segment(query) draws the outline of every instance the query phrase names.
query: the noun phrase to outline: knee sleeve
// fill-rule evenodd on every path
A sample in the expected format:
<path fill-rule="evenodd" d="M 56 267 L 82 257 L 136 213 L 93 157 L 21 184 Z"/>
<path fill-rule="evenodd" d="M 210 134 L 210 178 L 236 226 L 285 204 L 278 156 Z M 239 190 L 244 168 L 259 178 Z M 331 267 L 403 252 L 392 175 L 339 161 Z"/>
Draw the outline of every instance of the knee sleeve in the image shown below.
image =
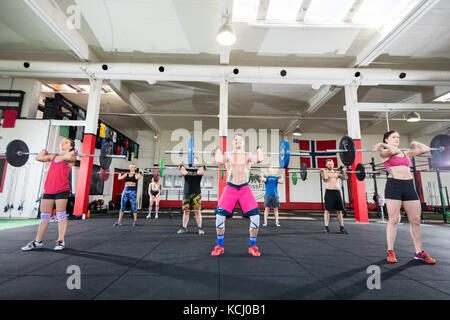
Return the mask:
<path fill-rule="evenodd" d="M 225 226 L 225 221 L 226 217 L 222 215 L 218 214 L 216 214 L 216 228 L 219 229 L 223 229 Z"/>
<path fill-rule="evenodd" d="M 41 220 L 41 222 L 49 222 L 51 215 L 51 213 L 47 213 L 41 212 L 40 218 Z"/>
<path fill-rule="evenodd" d="M 260 218 L 260 216 L 258 215 L 254 215 L 250 216 L 250 228 L 257 229 L 259 228 Z"/>
<path fill-rule="evenodd" d="M 67 216 L 66 211 L 58 211 L 57 210 L 56 215 L 58 221 L 62 221 L 67 219 Z"/>

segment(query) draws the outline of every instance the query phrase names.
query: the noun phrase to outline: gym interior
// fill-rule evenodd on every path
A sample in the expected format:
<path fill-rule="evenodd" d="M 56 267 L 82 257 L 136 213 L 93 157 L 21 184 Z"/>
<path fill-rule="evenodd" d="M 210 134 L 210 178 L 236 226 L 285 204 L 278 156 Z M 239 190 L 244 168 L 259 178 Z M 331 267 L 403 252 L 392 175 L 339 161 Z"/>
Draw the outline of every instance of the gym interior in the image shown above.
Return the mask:
<path fill-rule="evenodd" d="M 450 0 L 373 1 L 369 0 L 146 0 L 109 1 L 59 0 L 4 0 L 0 4 L 0 294 L 2 300 L 436 300 L 450 299 L 450 204 Z M 219 201 L 240 175 L 225 164 L 217 164 L 218 147 L 227 158 L 263 154 L 263 159 L 249 164 L 241 185 L 249 186 L 259 210 L 257 229 L 246 215 L 245 203 L 238 203 L 226 221 L 226 231 L 221 243 L 225 251 L 216 256 L 211 252 L 219 242 Z M 397 168 L 387 169 L 383 134 L 392 131 L 399 136 L 398 148 L 408 160 L 405 171 L 417 198 L 402 200 L 395 215 L 391 196 L 384 194 Z M 54 162 L 68 153 L 61 148 L 68 138 L 72 142 L 66 211 L 42 210 Z M 339 180 L 336 188 L 342 200 L 342 221 L 331 211 L 327 233 L 324 229 L 328 182 L 322 175 L 330 158 Z M 194 209 L 184 210 L 186 187 L 180 166 L 192 173 L 202 167 L 200 223 Z M 269 169 L 279 178 L 277 186 L 278 217 L 272 206 L 264 217 Z M 131 201 L 121 204 L 130 182 L 124 179 L 133 164 L 139 174 L 135 187 L 135 210 Z M 21 250 L 44 224 L 48 228 L 38 250 Z M 395 263 L 387 262 L 389 227 L 395 226 Z M 408 200 L 419 206 L 413 229 Z M 151 194 L 152 180 L 159 183 L 157 209 Z M 244 139 L 242 152 L 236 149 L 236 134 Z M 59 224 L 66 220 L 63 243 Z M 259 256 L 249 250 L 256 242 Z M 416 254 L 429 253 L 423 262 Z M 427 151 L 414 154 L 418 147 Z"/>

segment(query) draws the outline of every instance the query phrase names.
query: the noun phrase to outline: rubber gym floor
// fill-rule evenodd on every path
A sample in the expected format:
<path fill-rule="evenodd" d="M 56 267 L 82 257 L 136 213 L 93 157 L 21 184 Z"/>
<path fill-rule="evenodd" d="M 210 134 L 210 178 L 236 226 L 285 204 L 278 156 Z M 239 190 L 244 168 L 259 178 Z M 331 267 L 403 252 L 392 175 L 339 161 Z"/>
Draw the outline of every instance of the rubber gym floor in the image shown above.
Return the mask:
<path fill-rule="evenodd" d="M 449 226 L 441 223 L 422 224 L 424 248 L 438 261 L 436 265 L 426 265 L 413 259 L 413 246 L 407 221 L 399 225 L 396 246 L 397 264 L 388 264 L 385 260 L 386 245 L 384 224 L 372 220 L 367 224 L 355 223 L 352 217 L 344 221 L 350 235 L 338 234 L 338 224 L 334 216 L 330 224 L 331 234 L 324 234 L 321 214 L 293 213 L 283 214 L 278 229 L 271 218 L 268 226 L 260 229 L 257 244 L 263 254 L 259 258 L 248 255 L 248 220 L 237 217 L 226 221 L 225 254 L 213 258 L 210 253 L 216 243 L 214 214 L 204 213 L 204 236 L 198 235 L 194 217 L 191 216 L 187 234 L 176 234 L 182 220 L 180 214 L 171 219 L 162 212 L 159 219 L 144 219 L 146 213 L 140 213 L 137 227 L 131 227 L 132 219 L 127 214 L 122 227 L 115 227 L 116 214 L 91 217 L 86 220 L 70 220 L 66 237 L 66 249 L 60 252 L 52 251 L 57 237 L 57 223 L 51 223 L 44 240 L 44 249 L 22 253 L 20 248 L 36 236 L 37 224 L 0 230 L 0 299 L 89 299 L 114 300 L 118 299 L 221 300 L 259 300 L 384 299 L 450 299 L 450 249 Z M 81 274 L 81 289 L 69 290 L 67 268 L 72 265 L 79 266 Z M 366 268 L 374 264 L 381 269 L 380 289 L 368 289 L 367 283 L 370 276 Z"/>

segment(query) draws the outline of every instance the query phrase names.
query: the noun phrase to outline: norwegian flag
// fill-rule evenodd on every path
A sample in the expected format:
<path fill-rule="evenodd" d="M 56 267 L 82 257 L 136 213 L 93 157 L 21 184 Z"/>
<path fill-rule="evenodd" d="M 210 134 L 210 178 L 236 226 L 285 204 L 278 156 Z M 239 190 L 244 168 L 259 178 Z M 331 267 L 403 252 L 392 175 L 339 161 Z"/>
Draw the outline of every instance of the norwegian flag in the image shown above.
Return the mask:
<path fill-rule="evenodd" d="M 334 167 L 337 167 L 338 163 L 337 154 L 335 153 L 327 153 L 326 150 L 329 149 L 336 149 L 336 140 L 302 140 L 294 139 L 294 143 L 299 143 L 299 152 L 309 152 L 311 156 L 306 156 L 300 157 L 300 164 L 304 162 L 307 166 L 307 168 L 326 168 L 326 160 L 331 158 L 334 162 Z"/>

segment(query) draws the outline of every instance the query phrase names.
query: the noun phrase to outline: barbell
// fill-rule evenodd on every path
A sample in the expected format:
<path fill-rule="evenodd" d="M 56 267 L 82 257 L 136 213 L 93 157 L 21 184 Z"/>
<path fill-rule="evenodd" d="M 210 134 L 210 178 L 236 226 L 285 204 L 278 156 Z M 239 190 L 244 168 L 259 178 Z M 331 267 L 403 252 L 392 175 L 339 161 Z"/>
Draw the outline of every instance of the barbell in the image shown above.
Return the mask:
<path fill-rule="evenodd" d="M 342 162 L 346 167 L 350 166 L 354 163 L 356 156 L 356 152 L 371 152 L 371 149 L 356 149 L 353 139 L 347 136 L 341 138 L 339 145 L 339 149 L 329 149 L 324 152 L 316 152 L 316 154 L 325 153 L 339 153 Z M 442 163 L 448 162 L 450 158 L 450 136 L 441 134 L 434 137 L 430 144 L 432 158 L 437 162 Z M 290 152 L 290 146 L 288 140 L 281 140 L 279 147 L 279 152 L 263 152 L 263 154 L 274 155 L 279 155 L 279 164 L 281 168 L 288 168 L 291 156 L 310 156 L 311 152 Z M 188 154 L 188 161 L 189 167 L 193 165 L 194 154 L 210 154 L 210 152 L 204 151 L 194 151 L 194 140 L 190 137 L 188 144 L 188 151 L 165 151 L 166 154 Z M 229 154 L 247 154 L 250 152 L 223 152 Z M 412 150 L 410 149 L 400 149 L 403 150 Z"/>
<path fill-rule="evenodd" d="M 342 163 L 346 166 L 351 166 L 354 161 L 356 156 L 356 152 L 373 152 L 372 149 L 356 149 L 354 142 L 352 138 L 345 135 L 340 141 L 339 145 L 339 149 L 329 149 L 325 152 L 335 153 L 339 153 Z M 433 138 L 430 144 L 430 150 L 432 157 L 436 162 L 440 163 L 444 163 L 450 160 L 450 135 L 439 134 Z M 414 149 L 406 148 L 401 148 L 398 150 L 405 151 L 409 151 Z M 387 149 L 379 149 L 376 151 L 382 151 Z"/>
<path fill-rule="evenodd" d="M 355 166 L 355 171 L 346 171 L 346 173 L 354 173 L 356 178 L 360 181 L 364 181 L 365 179 L 366 174 L 376 174 L 380 172 L 382 172 L 382 170 L 376 170 L 374 171 L 370 170 L 366 170 L 363 164 L 360 163 Z M 305 163 L 302 163 L 299 171 L 291 170 L 289 170 L 289 172 L 296 173 L 300 173 L 301 180 L 306 180 L 308 170 L 309 171 L 320 171 L 324 169 L 325 168 L 310 168 L 308 169 Z M 337 173 L 342 172 L 340 169 Z"/>
<path fill-rule="evenodd" d="M 8 143 L 7 147 L 5 152 L 0 152 L 0 155 L 6 155 L 6 161 L 11 165 L 15 167 L 20 167 L 24 165 L 28 160 L 30 155 L 36 155 L 40 153 L 36 152 L 29 152 L 29 148 L 25 142 L 19 139 L 15 139 Z M 105 143 L 101 149 L 100 155 L 82 154 L 76 154 L 76 156 L 81 157 L 99 157 L 100 164 L 103 169 L 108 169 L 111 164 L 112 158 L 126 159 L 126 155 L 112 155 L 112 148 L 109 143 Z M 58 156 L 63 154 L 49 153 L 49 155 L 56 155 Z"/>
<path fill-rule="evenodd" d="M 309 152 L 305 152 L 293 153 L 290 152 L 290 146 L 288 140 L 281 140 L 279 147 L 279 152 L 263 152 L 263 154 L 268 155 L 279 155 L 279 163 L 281 168 L 287 168 L 289 164 L 290 160 L 290 156 L 309 156 L 310 154 Z M 205 151 L 194 151 L 194 141 L 191 137 L 188 142 L 188 150 L 186 151 L 182 150 L 178 151 L 170 151 L 166 150 L 164 154 L 180 154 L 178 155 L 188 154 L 188 163 L 191 168 L 193 166 L 194 158 L 194 154 L 211 154 L 211 152 Z M 248 154 L 251 152 L 230 152 L 226 151 L 225 154 Z"/>

